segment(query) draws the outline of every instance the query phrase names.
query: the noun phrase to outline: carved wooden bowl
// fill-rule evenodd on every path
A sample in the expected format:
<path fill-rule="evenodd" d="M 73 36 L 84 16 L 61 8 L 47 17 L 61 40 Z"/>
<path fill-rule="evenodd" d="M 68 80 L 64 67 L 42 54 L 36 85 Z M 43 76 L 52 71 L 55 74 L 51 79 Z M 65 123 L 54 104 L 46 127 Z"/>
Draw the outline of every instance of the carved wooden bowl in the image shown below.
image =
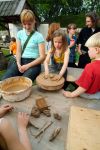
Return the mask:
<path fill-rule="evenodd" d="M 64 78 L 62 77 L 59 81 L 55 80 L 57 81 L 52 81 L 52 77 L 47 78 L 47 80 L 44 76 L 44 73 L 42 73 L 36 78 L 36 82 L 39 87 L 46 90 L 51 91 L 58 90 L 62 88 L 64 84 Z M 52 74 L 55 75 L 57 74 Z"/>
<path fill-rule="evenodd" d="M 4 99 L 11 102 L 18 101 L 20 101 L 26 98 L 30 95 L 32 88 L 32 82 L 29 78 L 20 76 L 16 76 L 18 77 L 13 77 L 3 80 L 1 84 L 1 94 Z"/>

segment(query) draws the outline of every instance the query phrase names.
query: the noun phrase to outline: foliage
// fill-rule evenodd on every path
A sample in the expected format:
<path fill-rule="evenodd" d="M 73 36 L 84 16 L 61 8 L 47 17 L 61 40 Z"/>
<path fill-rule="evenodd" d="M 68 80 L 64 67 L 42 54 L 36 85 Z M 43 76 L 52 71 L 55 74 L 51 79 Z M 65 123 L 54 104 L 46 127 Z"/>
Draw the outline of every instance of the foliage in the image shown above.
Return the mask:
<path fill-rule="evenodd" d="M 100 1 L 98 0 L 84 0 L 83 3 L 84 10 L 87 12 L 88 11 L 93 11 L 100 12 Z"/>
<path fill-rule="evenodd" d="M 60 16 L 64 16 L 69 14 L 70 13 L 75 14 L 79 14 L 82 9 L 83 1 L 81 0 L 66 0 L 68 1 L 64 0 L 40 0 L 42 1 L 38 0 L 35 3 L 34 0 L 28 0 L 32 7 L 36 6 L 35 7 L 35 10 L 38 15 L 41 19 L 43 21 L 49 22 L 50 23 L 53 18 Z"/>
<path fill-rule="evenodd" d="M 75 23 L 79 29 L 80 26 L 80 28 L 84 26 L 85 26 L 85 14 L 83 13 L 79 13 L 81 14 L 75 15 L 70 14 L 66 16 L 61 16 L 53 18 L 52 22 L 55 21 L 56 22 L 60 22 L 62 28 L 63 27 L 68 27 L 66 26 L 70 23 Z"/>

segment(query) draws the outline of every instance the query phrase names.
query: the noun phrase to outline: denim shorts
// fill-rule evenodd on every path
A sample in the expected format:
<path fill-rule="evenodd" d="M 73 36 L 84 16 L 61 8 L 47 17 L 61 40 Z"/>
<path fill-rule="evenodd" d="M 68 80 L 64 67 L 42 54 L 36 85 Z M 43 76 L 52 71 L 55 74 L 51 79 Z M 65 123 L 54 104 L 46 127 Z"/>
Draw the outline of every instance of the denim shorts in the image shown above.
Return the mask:
<path fill-rule="evenodd" d="M 100 92 L 98 92 L 94 94 L 89 94 L 85 93 L 81 94 L 80 97 L 88 99 L 91 99 L 100 100 Z"/>

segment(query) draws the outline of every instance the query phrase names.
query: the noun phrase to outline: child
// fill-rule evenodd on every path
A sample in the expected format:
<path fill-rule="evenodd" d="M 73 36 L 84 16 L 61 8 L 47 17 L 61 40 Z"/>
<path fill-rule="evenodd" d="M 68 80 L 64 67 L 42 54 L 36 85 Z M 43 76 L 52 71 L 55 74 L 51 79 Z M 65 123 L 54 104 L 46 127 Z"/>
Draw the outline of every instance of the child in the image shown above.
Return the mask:
<path fill-rule="evenodd" d="M 69 57 L 69 52 L 68 45 L 66 39 L 66 35 L 64 31 L 60 29 L 59 29 L 55 31 L 52 38 L 51 42 L 52 42 L 51 48 L 48 52 L 47 56 L 44 62 L 45 73 L 45 77 L 48 77 L 49 73 L 49 69 L 48 66 L 50 62 L 50 57 L 52 60 L 52 67 L 54 72 L 59 72 L 57 76 L 55 76 L 54 80 L 60 80 L 60 79 L 63 75 L 66 79 L 66 70 L 68 65 Z"/>
<path fill-rule="evenodd" d="M 16 55 L 17 46 L 16 39 L 17 38 L 13 37 L 12 36 L 9 48 L 10 49 L 10 53 L 14 55 Z"/>
<path fill-rule="evenodd" d="M 79 96 L 89 99 L 99 99 L 100 101 L 100 32 L 99 32 L 95 34 L 90 37 L 86 43 L 85 46 L 87 46 L 89 49 L 88 53 L 90 58 L 93 59 L 94 59 L 91 63 L 87 64 L 82 74 L 78 80 L 77 79 L 76 83 L 79 87 L 74 91 L 72 92 L 64 91 L 63 89 L 63 92 L 64 96 L 69 97 L 73 97 L 71 98 L 78 96 Z"/>
<path fill-rule="evenodd" d="M 29 141 L 29 140 L 26 127 L 27 127 L 29 120 L 29 115 L 26 115 L 28 114 L 22 112 L 18 113 L 18 117 L 17 121 L 18 123 L 18 127 L 19 139 L 17 133 L 16 134 L 15 130 L 11 124 L 7 119 L 3 118 L 5 114 L 13 109 L 14 108 L 10 105 L 7 104 L 5 105 L 0 106 L 0 150 L 13 150 L 11 149 L 18 150 L 32 150 L 31 145 Z"/>
<path fill-rule="evenodd" d="M 68 31 L 67 38 L 68 46 L 70 49 L 70 53 L 68 66 L 71 67 L 76 67 L 75 62 L 75 55 L 76 43 L 77 39 L 75 35 L 76 29 L 76 25 L 74 24 L 69 24 L 67 28 L 67 33 Z"/>
<path fill-rule="evenodd" d="M 47 50 L 49 50 L 51 47 L 51 42 L 52 36 L 54 32 L 55 31 L 59 29 L 60 28 L 60 24 L 58 23 L 51 23 L 48 30 L 48 36 L 47 34 L 46 41 L 48 42 L 47 46 Z"/>
<path fill-rule="evenodd" d="M 35 17 L 34 13 L 31 10 L 25 9 L 21 12 L 21 22 L 23 26 L 23 29 L 19 31 L 18 30 L 17 39 L 17 49 L 16 58 L 16 62 L 11 65 L 4 76 L 3 76 L 2 80 L 3 80 L 10 77 L 19 76 L 24 76 L 29 78 L 33 81 L 34 81 L 41 71 L 41 64 L 45 58 L 45 50 L 44 39 L 41 33 L 35 31 Z M 30 40 L 29 38 L 30 36 Z M 27 41 L 28 39 L 28 43 Z"/>

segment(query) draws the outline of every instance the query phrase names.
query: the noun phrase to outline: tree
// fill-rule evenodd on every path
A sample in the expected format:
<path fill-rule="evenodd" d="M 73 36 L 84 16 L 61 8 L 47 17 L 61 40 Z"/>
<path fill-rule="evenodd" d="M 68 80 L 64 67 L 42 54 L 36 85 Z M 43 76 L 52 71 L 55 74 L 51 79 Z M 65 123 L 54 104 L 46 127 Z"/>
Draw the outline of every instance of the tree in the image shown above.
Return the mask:
<path fill-rule="evenodd" d="M 81 0 L 66 0 L 68 1 L 64 0 L 40 0 L 42 1 L 38 0 L 36 2 L 33 0 L 28 0 L 33 8 L 34 8 L 38 15 L 41 19 L 41 20 L 45 22 L 50 22 L 48 23 L 52 22 L 53 18 L 60 16 L 68 15 L 70 13 L 74 14 L 78 14 L 80 13 L 82 9 L 83 1 Z"/>

